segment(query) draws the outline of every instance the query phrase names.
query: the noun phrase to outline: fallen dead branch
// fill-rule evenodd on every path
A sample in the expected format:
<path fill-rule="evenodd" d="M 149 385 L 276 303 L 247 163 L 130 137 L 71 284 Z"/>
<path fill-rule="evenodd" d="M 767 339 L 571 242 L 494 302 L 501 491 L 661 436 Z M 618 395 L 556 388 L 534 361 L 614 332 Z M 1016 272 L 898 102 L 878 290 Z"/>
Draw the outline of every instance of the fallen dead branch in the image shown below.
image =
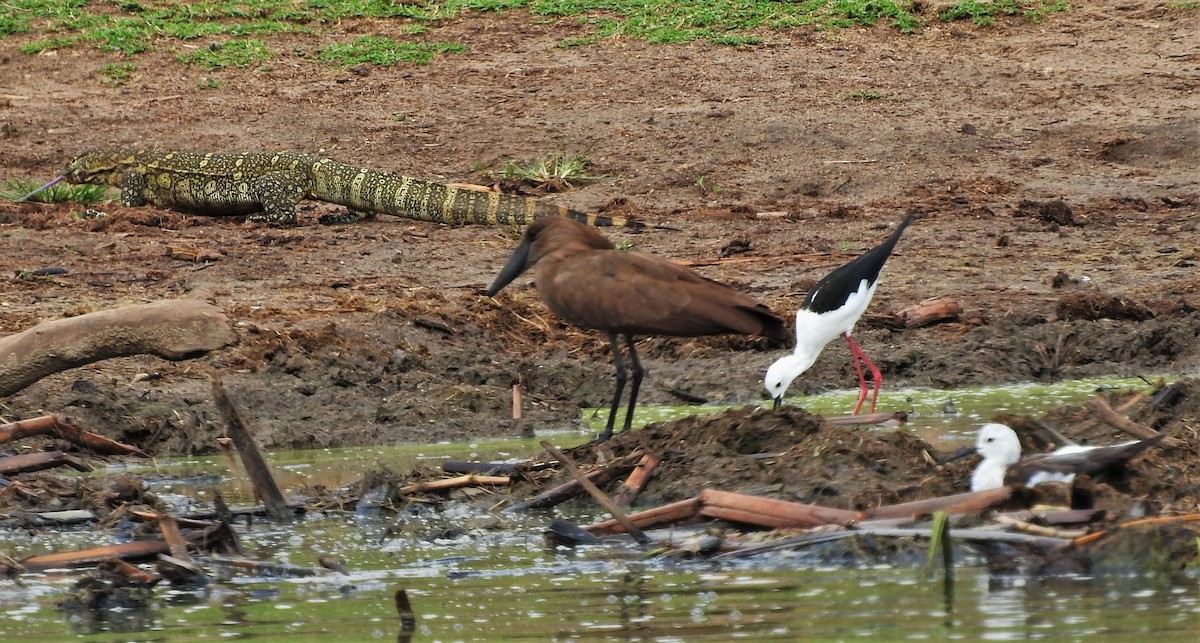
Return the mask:
<path fill-rule="evenodd" d="M 490 476 L 469 474 L 451 478 L 411 484 L 400 488 L 396 493 L 402 496 L 406 496 L 421 492 L 436 491 L 473 486 L 497 486 L 509 484 L 510 480 L 509 476 Z"/>
<path fill-rule="evenodd" d="M 124 560 L 149 560 L 160 554 L 168 552 L 169 548 L 165 540 L 140 540 L 76 551 L 30 556 L 19 561 L 20 565 L 30 572 L 44 571 L 48 569 L 93 566 L 113 558 Z"/>
<path fill-rule="evenodd" d="M 847 524 L 859 518 L 858 512 L 721 491 L 713 489 L 705 489 L 697 496 L 701 505 L 700 514 L 705 517 L 716 518 L 773 528 L 792 527 L 808 527 L 829 524 Z"/>
<path fill-rule="evenodd" d="M 1161 437 L 1160 433 L 1149 427 L 1134 421 L 1112 409 L 1103 398 L 1095 396 L 1084 406 L 1094 415 L 1104 422 L 1133 436 L 1142 439 L 1151 439 Z M 1162 447 L 1173 447 L 1178 446 L 1182 443 L 1176 438 L 1168 437 L 1160 443 Z"/>
<path fill-rule="evenodd" d="M 1081 547 L 1090 545 L 1123 528 L 1139 526 L 1156 526 L 1192 522 L 1200 522 L 1200 514 L 1187 514 L 1176 516 L 1164 516 L 1134 520 L 1118 524 L 1111 528 L 1090 533 L 1076 538 L 1068 543 L 1072 547 Z"/>
<path fill-rule="evenodd" d="M 0 475 L 9 475 L 19 473 L 38 471 L 61 466 L 68 466 L 79 471 L 91 471 L 92 467 L 57 450 L 4 457 L 0 459 Z"/>
<path fill-rule="evenodd" d="M 235 342 L 236 336 L 228 319 L 219 308 L 198 299 L 181 299 L 117 308 L 39 324 L 22 332 L 0 339 L 0 396 L 10 395 L 51 374 L 108 358 L 142 354 L 152 354 L 170 360 L 183 360 L 222 348 Z"/>
<path fill-rule="evenodd" d="M 951 514 L 964 513 L 978 513 L 1008 499 L 1012 493 L 1012 488 L 1008 487 L 975 492 L 970 492 L 880 507 L 861 512 L 860 519 L 877 519 L 926 516 L 938 511 L 944 511 Z"/>
<path fill-rule="evenodd" d="M 864 536 L 902 538 L 929 538 L 932 532 L 927 528 L 866 527 L 868 528 L 848 528 L 787 538 L 760 545 L 748 547 L 714 556 L 715 559 L 741 558 L 788 549 L 796 549 L 848 538 Z M 950 540 L 1015 544 L 1038 547 L 1050 550 L 1070 543 L 1070 539 L 1040 536 L 1004 531 L 981 529 L 954 529 L 949 532 Z"/>
<path fill-rule="evenodd" d="M 805 528 L 826 525 L 850 525 L 867 519 L 910 518 L 932 514 L 935 510 L 950 513 L 977 513 L 1008 499 L 1013 491 L 1010 487 L 967 493 L 881 507 L 865 511 L 854 511 L 728 492 L 707 488 L 693 498 L 630 515 L 629 519 L 640 528 L 690 521 L 700 518 L 713 518 L 770 528 Z M 594 534 L 613 534 L 622 532 L 619 522 L 608 520 L 584 528 Z"/>
<path fill-rule="evenodd" d="M 661 525 L 684 523 L 698 519 L 701 505 L 698 496 L 628 515 L 629 519 L 640 528 L 645 529 Z M 588 532 L 597 535 L 609 535 L 623 533 L 623 528 L 619 522 L 614 519 L 610 519 L 583 528 Z"/>
<path fill-rule="evenodd" d="M 83 430 L 52 415 L 46 415 L 1 425 L 0 426 L 0 443 L 7 442 L 37 435 L 57 437 L 100 454 L 109 455 L 133 455 L 149 458 L 150 456 L 139 448 L 112 440 L 103 436 Z"/>

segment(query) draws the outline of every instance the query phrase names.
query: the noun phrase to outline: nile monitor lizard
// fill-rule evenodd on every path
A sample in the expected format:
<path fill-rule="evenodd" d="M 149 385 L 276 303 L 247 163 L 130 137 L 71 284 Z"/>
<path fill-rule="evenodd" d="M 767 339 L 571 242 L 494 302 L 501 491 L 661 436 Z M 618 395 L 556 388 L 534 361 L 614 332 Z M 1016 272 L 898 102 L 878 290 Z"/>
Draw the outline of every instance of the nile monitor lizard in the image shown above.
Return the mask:
<path fill-rule="evenodd" d="M 73 158 L 59 177 L 25 198 L 62 180 L 75 184 L 113 185 L 121 189 L 121 201 L 125 206 L 151 205 L 204 215 L 250 215 L 247 219 L 283 225 L 295 224 L 297 203 L 306 198 L 342 205 L 357 213 L 379 213 L 448 224 L 525 224 L 544 216 L 567 217 L 592 226 L 647 227 L 642 221 L 589 214 L 545 203 L 533 197 L 506 195 L 490 191 L 465 189 L 405 176 L 356 167 L 322 157 L 296 152 L 198 153 L 117 149 L 93 149 Z"/>

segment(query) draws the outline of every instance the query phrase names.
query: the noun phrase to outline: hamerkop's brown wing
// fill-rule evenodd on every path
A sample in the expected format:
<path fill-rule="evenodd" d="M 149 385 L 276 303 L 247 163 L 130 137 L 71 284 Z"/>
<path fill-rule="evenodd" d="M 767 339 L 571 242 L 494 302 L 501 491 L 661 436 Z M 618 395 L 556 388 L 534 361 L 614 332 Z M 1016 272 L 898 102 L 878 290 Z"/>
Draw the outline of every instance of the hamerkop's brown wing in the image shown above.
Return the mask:
<path fill-rule="evenodd" d="M 717 282 L 705 278 L 668 260 L 640 253 L 616 251 L 609 241 L 595 230 L 566 219 L 544 217 L 528 227 L 520 245 L 488 291 L 492 295 L 526 269 L 534 267 L 540 298 L 559 316 L 582 327 L 628 334 L 647 334 L 691 336 L 725 333 L 757 334 L 787 342 L 790 336 L 777 316 L 752 298 Z"/>

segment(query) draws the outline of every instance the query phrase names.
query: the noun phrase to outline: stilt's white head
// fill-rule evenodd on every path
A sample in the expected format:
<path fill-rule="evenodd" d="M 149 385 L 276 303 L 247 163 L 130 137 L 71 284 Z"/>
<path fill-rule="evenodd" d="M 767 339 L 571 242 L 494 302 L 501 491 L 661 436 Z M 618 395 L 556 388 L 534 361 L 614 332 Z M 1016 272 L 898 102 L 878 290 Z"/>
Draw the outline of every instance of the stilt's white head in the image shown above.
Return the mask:
<path fill-rule="evenodd" d="M 979 491 L 1003 487 L 1006 470 L 1021 459 L 1021 446 L 1017 434 L 1007 425 L 993 423 L 982 426 L 977 436 L 976 449 L 983 459 L 972 475 L 971 484 L 972 491 Z"/>
<path fill-rule="evenodd" d="M 811 367 L 820 353 L 822 347 L 812 347 L 798 345 L 793 353 L 776 360 L 768 369 L 764 378 L 764 385 L 768 393 L 774 401 L 774 408 L 779 407 L 788 388 L 794 379 Z"/>

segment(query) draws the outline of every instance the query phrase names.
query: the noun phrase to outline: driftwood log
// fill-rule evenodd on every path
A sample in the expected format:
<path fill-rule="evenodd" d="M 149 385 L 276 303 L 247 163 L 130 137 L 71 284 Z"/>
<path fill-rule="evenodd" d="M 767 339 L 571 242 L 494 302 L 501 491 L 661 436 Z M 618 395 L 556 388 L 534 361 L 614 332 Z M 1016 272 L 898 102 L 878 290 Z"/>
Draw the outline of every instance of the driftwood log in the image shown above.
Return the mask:
<path fill-rule="evenodd" d="M 69 318 L 44 322 L 22 332 L 0 339 L 0 396 L 10 395 L 51 374 L 109 358 L 143 354 L 151 354 L 173 361 L 191 358 L 235 343 L 236 336 L 228 319 L 219 308 L 199 299 L 180 299 L 111 309 Z"/>

